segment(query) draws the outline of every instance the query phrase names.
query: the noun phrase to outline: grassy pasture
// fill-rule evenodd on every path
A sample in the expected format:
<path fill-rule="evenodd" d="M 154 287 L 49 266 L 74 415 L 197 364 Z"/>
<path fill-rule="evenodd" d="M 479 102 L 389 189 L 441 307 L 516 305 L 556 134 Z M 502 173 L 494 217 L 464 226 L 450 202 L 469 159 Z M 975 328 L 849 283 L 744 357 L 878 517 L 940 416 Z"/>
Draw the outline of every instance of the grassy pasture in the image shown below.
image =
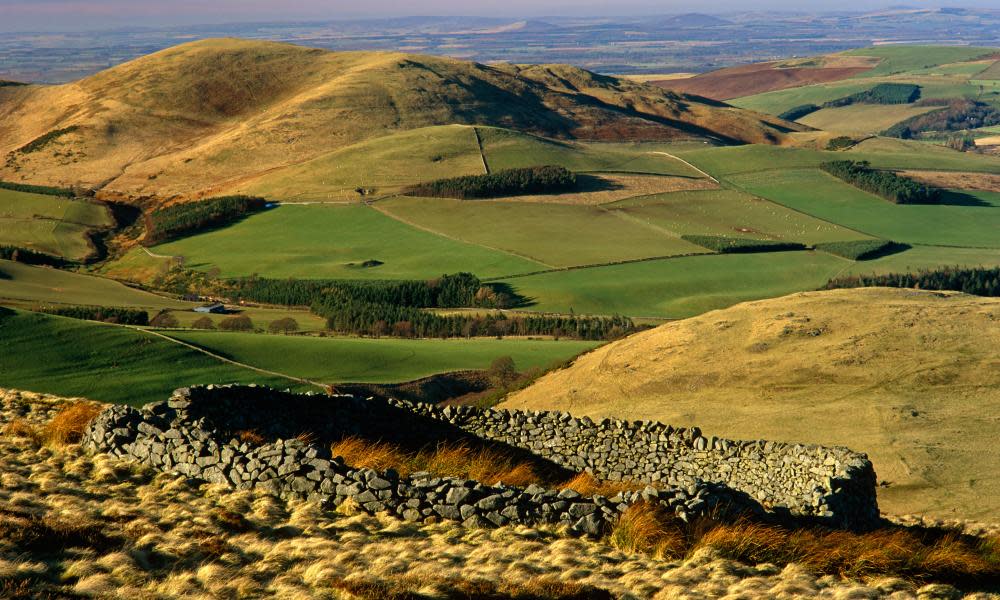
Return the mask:
<path fill-rule="evenodd" d="M 240 187 L 241 192 L 287 201 L 360 201 L 363 197 L 355 190 L 359 187 L 372 190 L 379 195 L 419 182 L 453 176 L 485 173 L 483 163 L 472 126 L 448 125 L 423 128 L 401 132 L 367 141 L 328 153 L 307 162 L 282 169 L 252 181 Z"/>
<path fill-rule="evenodd" d="M 798 291 L 817 288 L 852 263 L 824 253 L 812 252 L 778 252 L 761 254 L 706 255 L 658 260 L 583 269 L 558 271 L 506 280 L 516 291 L 536 301 L 533 310 L 603 314 L 615 313 L 654 318 L 684 318 L 748 300 L 779 296 Z"/>
<path fill-rule="evenodd" d="M 961 46 L 883 45 L 875 47 L 858 49 L 845 52 L 842 54 L 853 56 L 869 56 L 881 58 L 878 65 L 872 69 L 857 76 L 857 78 L 871 78 L 907 72 L 931 69 L 938 66 L 971 61 L 996 53 L 996 48 Z"/>
<path fill-rule="evenodd" d="M 1000 248 L 1000 194 L 975 191 L 963 192 L 984 206 L 936 205 L 896 205 L 862 191 L 818 170 L 810 169 L 795 169 L 762 173 L 751 173 L 733 177 L 729 180 L 739 187 L 799 211 L 862 231 L 871 235 L 899 242 L 918 244 Z"/>
<path fill-rule="evenodd" d="M 508 251 L 554 267 L 604 263 L 648 257 L 667 256 L 704 252 L 701 248 L 682 240 L 672 232 L 631 219 L 599 207 L 492 201 L 472 201 L 402 197 L 379 203 L 382 209 L 402 220 L 456 239 Z"/>
<path fill-rule="evenodd" d="M 169 331 L 168 335 L 246 364 L 326 383 L 346 382 L 369 383 L 384 383 L 408 381 L 446 371 L 488 368 L 493 360 L 502 356 L 511 356 L 518 368 L 543 367 L 571 358 L 598 345 L 593 342 L 509 339 L 437 340 L 417 340 L 334 337 L 328 338 L 212 332 L 187 332 Z"/>
<path fill-rule="evenodd" d="M 112 280 L 49 268 L 31 266 L 20 263 L 0 260 L 0 268 L 12 278 L 0 280 L 0 302 L 27 305 L 44 303 L 115 306 L 145 308 L 149 310 L 189 308 L 195 304 L 163 297 L 126 286 Z"/>
<path fill-rule="evenodd" d="M 203 269 L 218 266 L 224 276 L 260 275 L 274 277 L 373 279 L 421 279 L 462 271 L 470 271 L 484 277 L 538 270 L 544 266 L 534 261 L 450 239 L 406 225 L 367 206 L 359 205 L 344 206 L 330 205 L 299 206 L 289 205 L 250 217 L 229 227 L 157 246 L 152 250 L 159 254 L 184 256 L 188 268 Z M 371 259 L 380 260 L 385 264 L 374 269 L 349 266 Z"/>
<path fill-rule="evenodd" d="M 780 205 L 736 190 L 723 189 L 688 192 L 680 192 L 626 200 L 607 207 L 646 222 L 675 232 L 680 235 L 708 235 L 814 243 L 860 239 L 866 237 L 855 232 L 786 208 Z"/>
<path fill-rule="evenodd" d="M 116 326 L 0 308 L 0 336 L 4 350 L 0 355 L 0 386 L 67 395 L 79 395 L 103 401 L 138 405 L 167 398 L 170 392 L 178 387 L 200 383 L 260 383 L 282 388 L 306 389 L 289 380 L 265 375 L 221 362 L 196 351 L 140 331 Z"/>
<path fill-rule="evenodd" d="M 895 124 L 910 118 L 935 110 L 936 107 L 923 107 L 908 105 L 882 105 L 856 104 L 848 106 L 835 108 L 825 108 L 815 112 L 799 120 L 799 122 L 821 130 L 854 134 L 874 134 L 885 130 Z"/>
<path fill-rule="evenodd" d="M 107 208 L 98 204 L 68 198 L 0 189 L 0 245 L 10 245 L 23 247 L 73 260 L 83 260 L 93 251 L 87 236 L 88 230 L 113 225 L 113 219 Z"/>
<path fill-rule="evenodd" d="M 845 152 L 831 152 L 800 148 L 754 145 L 719 147 L 680 151 L 678 155 L 714 176 L 725 178 L 735 174 L 818 167 L 822 162 L 849 158 L 853 160 L 869 160 L 875 168 L 1000 173 L 1000 158 L 958 152 L 944 147 L 925 143 L 886 138 L 872 138 Z"/>
<path fill-rule="evenodd" d="M 701 176 L 689 167 L 670 157 L 655 152 L 670 151 L 671 146 L 667 144 L 645 143 L 584 143 L 556 141 L 493 127 L 478 127 L 485 155 L 491 170 L 526 167 L 545 164 L 559 165 L 576 172 L 622 172 L 697 177 Z"/>

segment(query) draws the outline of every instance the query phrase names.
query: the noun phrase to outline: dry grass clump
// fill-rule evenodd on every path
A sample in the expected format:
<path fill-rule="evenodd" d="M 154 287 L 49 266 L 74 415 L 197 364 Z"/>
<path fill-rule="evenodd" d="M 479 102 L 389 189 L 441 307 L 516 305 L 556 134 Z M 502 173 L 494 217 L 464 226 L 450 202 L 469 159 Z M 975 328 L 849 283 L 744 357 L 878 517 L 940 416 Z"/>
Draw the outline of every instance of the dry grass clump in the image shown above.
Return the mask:
<path fill-rule="evenodd" d="M 432 448 L 423 449 L 417 452 L 409 452 L 397 446 L 382 442 L 371 442 L 358 437 L 348 437 L 331 445 L 331 455 L 342 457 L 347 464 L 353 467 L 381 470 L 392 468 L 403 475 L 415 472 L 425 471 L 438 476 L 471 479 L 492 485 L 502 482 L 506 485 L 526 486 L 532 483 L 544 483 L 545 479 L 532 464 L 518 460 L 510 454 L 487 448 L 474 448 L 464 443 L 442 443 Z"/>
<path fill-rule="evenodd" d="M 16 418 L 8 422 L 0 431 L 5 436 L 26 438 L 36 445 L 46 444 L 55 446 L 78 443 L 81 439 L 86 428 L 89 424 L 101 411 L 102 407 L 96 403 L 83 401 L 76 401 L 65 405 L 58 410 L 53 418 L 47 423 L 40 427 L 23 418 Z"/>
<path fill-rule="evenodd" d="M 625 481 L 615 482 L 598 480 L 588 473 L 580 472 L 567 481 L 548 473 L 537 465 L 506 452 L 489 448 L 475 448 L 465 443 L 441 443 L 434 447 L 411 452 L 393 444 L 382 442 L 372 442 L 355 436 L 343 439 L 331 445 L 331 455 L 342 457 L 347 464 L 355 468 L 368 468 L 377 470 L 394 469 L 402 475 L 424 471 L 438 476 L 471 479 L 490 485 L 502 484 L 525 487 L 533 483 L 556 489 L 571 489 L 585 496 L 599 495 L 612 496 L 619 492 L 644 488 L 647 484 Z"/>
<path fill-rule="evenodd" d="M 80 441 L 86 428 L 101 411 L 102 407 L 98 404 L 91 402 L 79 401 L 67 405 L 58 412 L 55 416 L 45 427 L 42 434 L 47 443 L 57 445 L 76 443 Z"/>
<path fill-rule="evenodd" d="M 263 445 L 267 441 L 265 437 L 255 430 L 242 430 L 235 433 L 239 441 L 248 443 L 252 445 Z"/>
<path fill-rule="evenodd" d="M 44 440 L 37 427 L 24 418 L 15 418 L 0 428 L 0 434 L 8 437 L 29 439 L 35 445 L 41 445 Z"/>
<path fill-rule="evenodd" d="M 878 576 L 894 576 L 917 582 L 981 582 L 1000 583 L 1000 540 L 994 537 L 975 538 L 950 531 L 889 526 L 869 532 L 861 533 L 817 527 L 788 527 L 755 522 L 745 519 L 725 523 L 706 517 L 687 524 L 652 505 L 636 504 L 624 513 L 609 535 L 609 543 L 626 552 L 644 552 L 663 557 L 691 556 L 703 549 L 711 549 L 726 558 L 748 564 L 770 563 L 780 565 L 796 564 L 818 575 L 834 575 L 851 579 L 863 579 Z"/>

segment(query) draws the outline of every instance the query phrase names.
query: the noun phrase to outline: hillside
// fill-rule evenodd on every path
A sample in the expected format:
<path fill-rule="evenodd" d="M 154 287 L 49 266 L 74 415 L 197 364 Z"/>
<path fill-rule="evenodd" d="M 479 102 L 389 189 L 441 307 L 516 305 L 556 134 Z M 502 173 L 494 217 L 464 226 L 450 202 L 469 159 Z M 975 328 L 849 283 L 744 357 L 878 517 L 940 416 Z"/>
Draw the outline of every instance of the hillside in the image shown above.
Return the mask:
<path fill-rule="evenodd" d="M 1000 342 L 1000 301 L 956 294 L 882 289 L 803 293 L 777 299 L 746 303 L 640 333 L 582 356 L 569 368 L 549 374 L 530 387 L 510 397 L 504 407 L 569 410 L 575 414 L 657 420 L 679 426 L 697 425 L 718 435 L 740 439 L 775 439 L 847 446 L 870 454 L 880 481 L 889 482 L 879 493 L 880 506 L 888 513 L 916 512 L 941 516 L 982 517 L 1000 510 L 1000 481 L 990 475 L 1000 469 L 1000 457 L 995 444 L 996 413 L 1000 403 L 1000 365 L 995 350 Z"/>
<path fill-rule="evenodd" d="M 71 84 L 4 88 L 0 93 L 0 154 L 5 157 L 0 179 L 97 188 L 108 198 L 187 197 L 234 188 L 242 181 L 310 160 L 362 141 L 422 127 L 452 124 L 492 125 L 549 137 L 584 140 L 640 140 L 711 139 L 726 142 L 778 143 L 787 132 L 801 127 L 775 118 L 565 66 L 489 66 L 445 58 L 380 52 L 332 52 L 279 43 L 218 39 L 185 44 L 129 62 Z"/>

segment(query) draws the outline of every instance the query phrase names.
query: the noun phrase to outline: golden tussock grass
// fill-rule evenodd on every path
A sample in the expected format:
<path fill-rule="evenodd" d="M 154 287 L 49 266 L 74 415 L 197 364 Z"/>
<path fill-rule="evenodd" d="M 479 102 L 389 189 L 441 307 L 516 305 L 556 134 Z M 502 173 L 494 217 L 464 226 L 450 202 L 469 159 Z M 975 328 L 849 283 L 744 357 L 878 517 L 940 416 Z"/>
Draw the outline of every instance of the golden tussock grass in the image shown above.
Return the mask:
<path fill-rule="evenodd" d="M 981 581 L 1000 582 L 1000 540 L 994 537 L 976 538 L 949 531 L 888 526 L 869 532 L 853 532 L 812 526 L 792 527 L 755 522 L 747 519 L 724 522 L 706 516 L 687 524 L 651 505 L 637 503 L 625 512 L 609 534 L 609 543 L 626 552 L 645 552 L 660 557 L 689 557 L 702 549 L 712 549 L 724 557 L 747 564 L 769 563 L 778 565 L 797 564 L 816 574 L 862 579 L 878 576 L 895 576 L 918 582 L 933 581 L 960 582 Z"/>
<path fill-rule="evenodd" d="M 331 445 L 331 455 L 342 457 L 347 464 L 353 467 L 381 470 L 392 468 L 403 475 L 423 471 L 439 476 L 471 479 L 492 485 L 502 482 L 506 485 L 526 486 L 532 483 L 539 483 L 545 481 L 533 465 L 516 459 L 507 453 L 486 448 L 474 448 L 464 443 L 442 443 L 432 448 L 426 448 L 416 452 L 409 452 L 397 446 L 383 442 L 372 442 L 356 437 L 348 437 Z"/>
<path fill-rule="evenodd" d="M 21 418 L 15 418 L 4 425 L 0 432 L 3 436 L 18 438 L 24 438 L 29 440 L 36 445 L 42 445 L 43 438 L 37 427 L 25 419 Z"/>
<path fill-rule="evenodd" d="M 86 428 L 101 411 L 102 407 L 98 404 L 90 402 L 79 401 L 70 404 L 61 409 L 43 430 L 43 436 L 48 444 L 61 445 L 79 442 Z"/>

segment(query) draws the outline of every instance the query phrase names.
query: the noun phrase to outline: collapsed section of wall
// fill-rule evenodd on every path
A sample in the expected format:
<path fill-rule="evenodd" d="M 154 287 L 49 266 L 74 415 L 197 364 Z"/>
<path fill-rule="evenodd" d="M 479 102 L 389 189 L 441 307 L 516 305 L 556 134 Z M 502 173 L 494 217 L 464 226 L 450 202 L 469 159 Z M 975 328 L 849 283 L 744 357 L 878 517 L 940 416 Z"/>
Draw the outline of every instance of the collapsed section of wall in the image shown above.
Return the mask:
<path fill-rule="evenodd" d="M 745 511 L 814 520 L 838 527 L 865 528 L 878 521 L 874 470 L 866 456 L 846 449 L 767 442 L 739 442 L 703 436 L 697 428 L 675 429 L 659 423 L 577 418 L 561 412 L 528 412 L 435 406 L 394 400 L 294 394 L 253 386 L 210 386 L 178 389 L 169 400 L 147 405 L 140 410 L 122 406 L 108 407 L 90 426 L 83 441 L 89 448 L 136 460 L 156 468 L 244 489 L 259 489 L 284 497 L 310 498 L 338 505 L 349 500 L 368 512 L 389 511 L 411 521 L 439 518 L 460 521 L 470 526 L 563 522 L 579 532 L 599 534 L 630 505 L 642 501 L 660 504 L 685 519 L 710 511 Z M 401 476 L 393 470 L 354 469 L 329 453 L 328 442 L 354 435 L 417 449 L 445 441 L 486 443 L 546 461 L 567 474 L 584 471 L 602 479 L 648 484 L 641 490 L 587 498 L 571 490 L 547 490 L 537 485 L 520 488 L 417 473 Z M 271 441 L 258 445 L 239 441 L 237 433 L 251 429 Z M 306 431 L 319 443 L 307 444 L 293 438 Z"/>

